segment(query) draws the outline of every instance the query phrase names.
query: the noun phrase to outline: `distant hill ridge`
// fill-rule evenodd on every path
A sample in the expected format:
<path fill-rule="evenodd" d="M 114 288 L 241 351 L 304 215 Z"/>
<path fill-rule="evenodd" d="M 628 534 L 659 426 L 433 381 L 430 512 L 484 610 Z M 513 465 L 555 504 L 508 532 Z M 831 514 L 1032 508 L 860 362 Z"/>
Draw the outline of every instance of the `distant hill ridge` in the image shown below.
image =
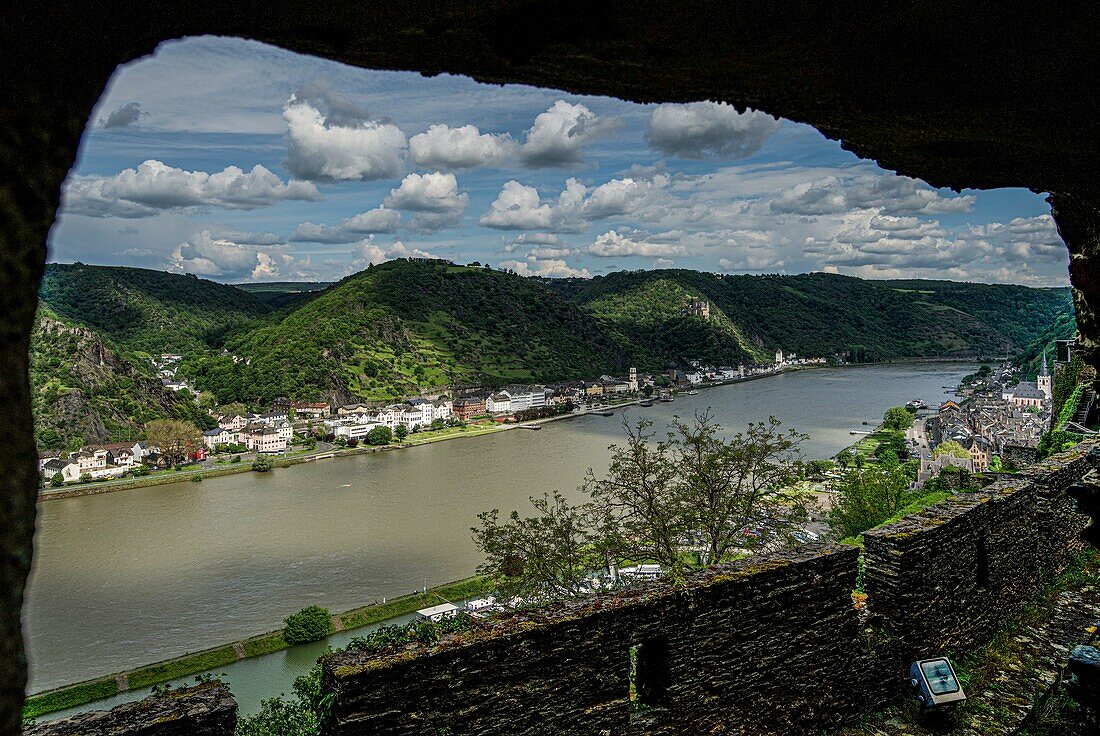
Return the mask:
<path fill-rule="evenodd" d="M 918 280 L 875 281 L 830 274 L 734 276 L 679 269 L 615 273 L 590 279 L 544 279 L 442 261 L 400 260 L 377 265 L 330 285 L 292 282 L 231 286 L 189 276 L 133 268 L 72 265 L 49 265 L 40 298 L 60 318 L 94 331 L 122 357 L 171 351 L 186 354 L 179 372 L 219 402 L 242 401 L 259 406 L 278 396 L 348 402 L 361 398 L 382 400 L 454 384 L 492 386 L 518 382 L 546 382 L 624 373 L 628 365 L 654 371 L 695 359 L 718 365 L 770 360 L 776 348 L 812 357 L 847 352 L 860 361 L 1018 354 L 1073 327 L 1070 290 Z M 708 319 L 685 308 L 693 297 L 708 304 Z"/>

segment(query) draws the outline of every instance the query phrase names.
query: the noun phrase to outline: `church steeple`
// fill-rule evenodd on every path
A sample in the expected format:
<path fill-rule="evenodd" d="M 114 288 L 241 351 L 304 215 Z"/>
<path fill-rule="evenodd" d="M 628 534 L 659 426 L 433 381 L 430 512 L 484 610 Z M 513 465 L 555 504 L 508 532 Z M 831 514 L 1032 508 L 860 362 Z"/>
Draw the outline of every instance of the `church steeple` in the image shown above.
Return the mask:
<path fill-rule="evenodd" d="M 1037 388 L 1045 395 L 1048 400 L 1052 399 L 1052 378 L 1049 373 L 1048 368 L 1045 349 L 1043 349 L 1041 368 L 1037 378 Z"/>

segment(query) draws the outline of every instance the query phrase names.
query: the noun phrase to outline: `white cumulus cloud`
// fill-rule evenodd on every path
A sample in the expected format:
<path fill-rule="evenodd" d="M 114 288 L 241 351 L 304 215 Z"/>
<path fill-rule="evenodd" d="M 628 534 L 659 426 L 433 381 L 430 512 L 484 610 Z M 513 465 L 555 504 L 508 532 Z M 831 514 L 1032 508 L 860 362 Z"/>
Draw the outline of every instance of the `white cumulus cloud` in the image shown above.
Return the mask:
<path fill-rule="evenodd" d="M 401 219 L 401 214 L 395 210 L 381 206 L 344 220 L 337 227 L 307 222 L 300 223 L 288 239 L 292 242 L 340 243 L 350 243 L 360 241 L 368 234 L 392 233 L 396 231 Z"/>
<path fill-rule="evenodd" d="M 476 126 L 468 125 L 452 128 L 444 124 L 437 124 L 429 127 L 427 131 L 414 136 L 409 141 L 409 155 L 414 164 L 427 168 L 447 169 L 451 170 L 484 166 L 498 166 L 504 164 L 518 153 L 520 146 L 506 133 L 502 134 L 482 133 Z"/>
<path fill-rule="evenodd" d="M 100 217 L 113 216 L 131 218 L 152 216 L 164 211 L 212 207 L 247 210 L 267 206 L 283 200 L 316 200 L 321 197 L 313 183 L 292 180 L 286 183 L 265 167 L 256 164 L 249 173 L 233 165 L 213 174 L 200 171 L 190 171 L 170 166 L 158 160 L 147 160 L 135 169 L 126 169 L 112 177 L 71 177 L 66 183 L 63 195 L 63 212 Z"/>
<path fill-rule="evenodd" d="M 459 192 L 456 177 L 450 173 L 435 172 L 426 174 L 410 174 L 405 177 L 399 187 L 392 189 L 385 201 L 386 206 L 396 209 L 408 210 L 419 213 L 410 221 L 410 228 L 423 232 L 432 232 L 458 223 L 469 202 L 468 194 Z"/>
<path fill-rule="evenodd" d="M 169 255 L 167 266 L 169 271 L 187 273 L 226 280 L 312 277 L 308 260 L 299 261 L 294 259 L 283 246 L 260 246 L 234 242 L 230 240 L 212 235 L 210 231 L 205 230 L 177 245 Z"/>
<path fill-rule="evenodd" d="M 728 104 L 706 101 L 686 104 L 662 104 L 653 109 L 645 136 L 646 140 L 652 147 L 666 155 L 692 159 L 713 158 L 743 158 L 756 153 L 779 127 L 779 121 L 766 113 L 755 111 L 738 112 L 734 107 Z"/>
<path fill-rule="evenodd" d="M 341 118 L 338 124 L 328 119 L 319 109 L 309 102 L 292 95 L 282 109 L 287 126 L 285 137 L 287 168 L 297 177 L 314 181 L 372 180 L 397 176 L 404 170 L 405 134 L 395 124 L 374 120 L 356 120 Z"/>
<path fill-rule="evenodd" d="M 583 148 L 600 136 L 618 128 L 618 121 L 600 117 L 583 104 L 572 104 L 559 99 L 547 110 L 536 117 L 531 128 L 527 132 L 526 139 L 520 152 L 521 159 L 527 166 L 557 166 L 583 162 Z"/>

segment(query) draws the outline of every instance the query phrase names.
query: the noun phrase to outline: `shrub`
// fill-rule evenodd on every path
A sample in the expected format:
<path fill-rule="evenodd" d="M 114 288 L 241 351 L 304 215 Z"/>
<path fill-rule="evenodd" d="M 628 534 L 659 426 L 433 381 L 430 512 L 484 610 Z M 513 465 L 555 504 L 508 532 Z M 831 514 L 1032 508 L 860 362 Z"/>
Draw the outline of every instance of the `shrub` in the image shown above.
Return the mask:
<path fill-rule="evenodd" d="M 271 458 L 264 456 L 260 456 L 252 463 L 252 470 L 258 472 L 268 472 L 272 470 L 274 466 L 274 463 Z"/>
<path fill-rule="evenodd" d="M 905 430 L 912 426 L 914 419 L 914 413 L 912 413 L 903 406 L 896 406 L 886 410 L 883 421 L 882 428 L 888 430 Z"/>
<path fill-rule="evenodd" d="M 64 485 L 65 481 L 63 476 L 60 472 L 56 472 L 52 477 L 50 482 L 52 487 L 60 487 Z"/>
<path fill-rule="evenodd" d="M 147 476 L 151 473 L 148 467 L 144 465 L 139 464 L 134 466 L 132 470 L 132 474 L 135 478 Z"/>
<path fill-rule="evenodd" d="M 327 609 L 312 605 L 304 608 L 297 613 L 287 617 L 285 621 L 284 639 L 290 645 L 307 642 L 319 641 L 333 632 L 331 614 Z"/>
<path fill-rule="evenodd" d="M 201 474 L 196 474 L 191 477 L 190 482 L 194 483 L 198 483 L 202 481 L 202 477 Z"/>
<path fill-rule="evenodd" d="M 237 463 L 241 462 L 241 458 L 239 455 L 235 455 L 231 458 L 230 463 Z"/>
<path fill-rule="evenodd" d="M 92 480 L 91 474 L 85 473 L 80 475 L 79 482 L 83 484 L 90 483 Z"/>
<path fill-rule="evenodd" d="M 388 444 L 393 438 L 392 432 L 388 427 L 380 426 L 370 430 L 366 437 L 367 443 L 374 446 Z"/>
<path fill-rule="evenodd" d="M 357 447 L 359 443 L 358 439 L 350 438 L 346 443 L 348 448 L 353 448 Z"/>

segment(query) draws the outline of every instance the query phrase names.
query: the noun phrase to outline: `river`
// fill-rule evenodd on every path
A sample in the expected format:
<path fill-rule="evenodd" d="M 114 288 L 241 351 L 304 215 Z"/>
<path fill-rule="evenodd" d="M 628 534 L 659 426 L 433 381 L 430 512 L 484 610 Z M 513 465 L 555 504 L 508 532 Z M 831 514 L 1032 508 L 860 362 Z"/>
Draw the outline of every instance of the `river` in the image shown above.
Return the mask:
<path fill-rule="evenodd" d="M 479 560 L 468 531 L 481 510 L 525 508 L 528 496 L 557 489 L 573 493 L 589 467 L 606 471 L 609 445 L 622 437 L 621 423 L 644 414 L 660 424 L 710 407 L 715 418 L 730 432 L 772 415 L 811 437 L 803 446 L 806 457 L 829 457 L 855 440 L 848 431 L 876 424 L 886 408 L 918 397 L 933 405 L 946 398 L 942 386 L 954 386 L 974 365 L 931 363 L 819 368 L 709 389 L 665 403 L 616 411 L 614 418 L 588 416 L 547 424 L 540 432 L 516 430 L 396 451 L 320 461 L 264 474 L 251 473 L 39 503 L 34 567 L 24 610 L 33 692 L 106 674 L 278 628 L 285 616 L 311 603 L 340 611 L 471 575 Z M 316 656 L 310 649 L 278 654 L 291 662 Z M 243 661 L 233 669 L 257 666 Z"/>

